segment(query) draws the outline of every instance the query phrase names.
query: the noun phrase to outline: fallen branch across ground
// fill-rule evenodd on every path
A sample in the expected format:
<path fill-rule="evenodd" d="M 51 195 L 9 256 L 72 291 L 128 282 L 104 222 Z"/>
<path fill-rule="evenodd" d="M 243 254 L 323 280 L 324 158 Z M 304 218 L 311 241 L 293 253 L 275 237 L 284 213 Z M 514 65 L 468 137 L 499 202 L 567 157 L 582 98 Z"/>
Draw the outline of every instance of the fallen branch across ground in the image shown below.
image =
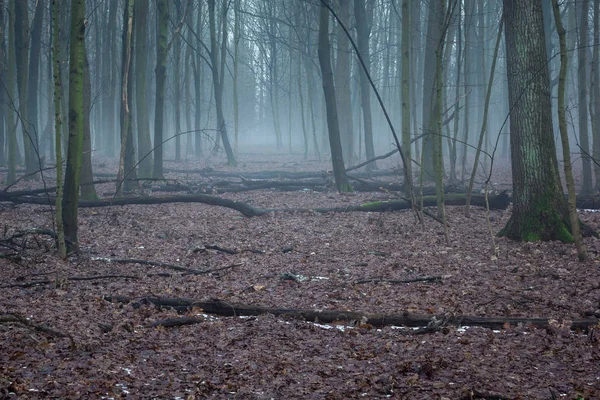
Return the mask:
<path fill-rule="evenodd" d="M 407 279 L 389 279 L 377 277 L 375 278 L 371 278 L 355 281 L 354 284 L 377 283 L 384 283 L 397 284 L 404 283 L 427 282 L 442 282 L 442 276 L 426 276 L 424 277 L 418 277 Z"/>
<path fill-rule="evenodd" d="M 20 283 L 11 284 L 0 286 L 0 288 L 5 288 L 18 287 L 25 288 L 45 285 L 59 283 L 63 281 L 88 281 L 108 279 L 139 279 L 139 276 L 127 275 L 97 275 L 99 276 L 79 277 L 69 277 L 61 278 L 53 280 L 43 280 Z"/>
<path fill-rule="evenodd" d="M 16 323 L 26 327 L 26 328 L 47 334 L 51 336 L 60 337 L 65 337 L 70 339 L 73 345 L 73 338 L 69 335 L 65 333 L 34 323 L 30 321 L 24 317 L 16 314 L 0 314 L 0 323 Z"/>
<path fill-rule="evenodd" d="M 231 264 L 227 266 L 219 267 L 211 269 L 203 270 L 194 269 L 185 267 L 178 265 L 166 263 L 159 261 L 146 260 L 129 258 L 115 258 L 97 257 L 93 257 L 91 261 L 101 261 L 109 263 L 116 263 L 135 264 L 135 263 L 144 265 L 157 266 L 184 272 L 188 274 L 195 275 L 202 275 L 220 271 L 237 267 L 241 266 L 243 264 L 239 263 Z"/>
<path fill-rule="evenodd" d="M 233 304 L 220 300 L 200 301 L 189 299 L 175 298 L 146 297 L 137 299 L 119 296 L 103 296 L 104 299 L 111 302 L 134 303 L 134 307 L 141 304 L 153 304 L 160 307 L 172 308 L 178 311 L 183 312 L 199 307 L 204 313 L 225 316 L 256 316 L 266 314 L 299 318 L 309 321 L 324 323 L 331 323 L 339 321 L 357 321 L 362 324 L 368 324 L 374 326 L 389 326 L 426 327 L 434 325 L 440 328 L 446 325 L 465 326 L 476 326 L 494 329 L 503 329 L 507 324 L 514 326 L 520 324 L 546 328 L 552 324 L 551 319 L 539 318 L 486 317 L 476 316 L 443 316 L 414 314 L 406 311 L 401 314 L 376 314 L 348 311 L 328 310 L 292 309 L 269 308 L 257 306 Z M 592 318 L 586 320 L 570 321 L 570 330 L 585 330 L 598 324 L 600 319 Z M 443 324 L 438 323 L 443 320 Z"/>
<path fill-rule="evenodd" d="M 246 203 L 204 194 L 197 194 L 193 195 L 179 195 L 159 197 L 130 197 L 83 201 L 79 201 L 79 206 L 84 208 L 91 207 L 101 207 L 143 204 L 188 203 L 201 203 L 235 209 L 247 217 L 259 216 L 272 212 L 307 212 L 312 211 L 325 213 L 330 212 L 349 212 L 353 211 L 376 212 L 410 209 L 411 205 L 410 201 L 406 200 L 378 201 L 354 206 L 325 208 L 303 209 L 268 209 L 256 208 Z M 508 195 L 504 192 L 495 196 L 489 196 L 490 209 L 506 209 L 510 201 Z M 21 203 L 47 205 L 49 199 L 38 197 L 14 197 L 7 200 L 16 203 Z M 459 194 L 449 195 L 445 197 L 445 205 L 465 205 L 465 196 Z M 472 195 L 471 206 L 485 206 L 485 199 L 483 195 Z M 422 203 L 427 207 L 436 205 L 436 196 L 425 196 Z M 420 203 L 421 199 L 416 200 Z"/>

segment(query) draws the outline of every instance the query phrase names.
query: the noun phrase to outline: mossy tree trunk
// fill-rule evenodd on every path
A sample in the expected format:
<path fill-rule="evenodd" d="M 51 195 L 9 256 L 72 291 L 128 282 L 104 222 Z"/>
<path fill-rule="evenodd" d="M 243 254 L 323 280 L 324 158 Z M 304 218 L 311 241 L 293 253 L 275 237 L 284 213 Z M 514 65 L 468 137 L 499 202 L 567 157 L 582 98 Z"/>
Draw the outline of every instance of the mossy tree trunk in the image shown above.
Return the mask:
<path fill-rule="evenodd" d="M 513 208 L 511 216 L 505 227 L 499 234 L 515 240 L 527 241 L 550 240 L 573 241 L 570 229 L 567 204 L 563 194 L 559 175 L 553 131 L 551 107 L 549 74 L 547 68 L 542 6 L 540 1 L 504 0 L 504 19 L 510 23 L 505 24 L 506 50 L 509 95 L 511 135 L 510 139 L 512 159 L 513 191 Z"/>
<path fill-rule="evenodd" d="M 560 58 L 561 62 L 558 86 L 558 120 L 560 132 L 563 156 L 565 178 L 568 191 L 568 208 L 571 227 L 579 258 L 583 262 L 587 259 L 587 251 L 582 236 L 577 213 L 576 200 L 576 194 L 573 175 L 566 118 L 565 105 L 565 91 L 568 60 L 566 42 L 566 32 L 561 19 L 558 0 L 552 0 L 553 12 L 560 43 Z"/>
<path fill-rule="evenodd" d="M 325 102 L 327 123 L 333 170 L 336 185 L 338 192 L 348 192 L 352 191 L 345 171 L 343 154 L 340 135 L 335 93 L 334 80 L 330 57 L 329 28 L 329 12 L 326 5 L 322 3 L 320 11 L 319 26 L 318 55 L 320 66 L 322 73 L 322 80 Z M 320 0 L 324 2 L 329 0 Z"/>
<path fill-rule="evenodd" d="M 77 248 L 78 236 L 78 207 L 84 131 L 83 92 L 83 87 L 85 32 L 85 0 L 74 0 L 71 5 L 70 51 L 69 70 L 69 132 L 66 169 L 64 187 L 63 210 L 63 221 L 65 236 L 69 238 L 72 245 L 72 250 Z"/>

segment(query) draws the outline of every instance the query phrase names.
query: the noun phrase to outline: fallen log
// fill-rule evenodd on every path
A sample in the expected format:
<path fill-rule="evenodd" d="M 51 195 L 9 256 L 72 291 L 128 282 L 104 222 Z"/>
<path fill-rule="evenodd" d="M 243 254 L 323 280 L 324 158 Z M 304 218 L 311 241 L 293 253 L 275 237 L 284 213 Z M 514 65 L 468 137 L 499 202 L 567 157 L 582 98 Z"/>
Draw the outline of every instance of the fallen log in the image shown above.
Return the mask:
<path fill-rule="evenodd" d="M 430 315 L 416 314 L 405 311 L 401 314 L 376 314 L 350 311 L 330 310 L 292 309 L 271 308 L 247 305 L 233 304 L 217 299 L 207 301 L 179 298 L 148 297 L 137 299 L 120 296 L 103 296 L 104 300 L 111 302 L 132 303 L 135 308 L 143 304 L 153 304 L 159 307 L 171 308 L 181 312 L 189 311 L 193 308 L 201 308 L 203 313 L 225 316 L 256 316 L 266 314 L 298 318 L 308 321 L 324 323 L 331 323 L 341 321 L 357 321 L 362 324 L 367 324 L 378 327 L 387 326 L 426 327 L 437 321 L 443 321 L 444 325 L 465 326 L 475 326 L 493 329 L 503 329 L 507 324 L 514 326 L 520 324 L 545 328 L 551 326 L 553 319 L 542 318 L 483 317 L 479 316 L 445 315 Z M 570 321 L 570 329 L 584 331 L 600 322 L 597 317 L 584 320 Z"/>
<path fill-rule="evenodd" d="M 246 203 L 204 194 L 194 194 L 192 195 L 180 195 L 157 197 L 152 197 L 148 196 L 142 197 L 124 197 L 94 200 L 79 200 L 79 208 L 85 208 L 104 207 L 141 204 L 147 205 L 154 204 L 177 203 L 200 203 L 225 207 L 237 210 L 245 216 L 249 217 L 258 216 L 270 212 L 269 210 L 255 208 Z M 19 204 L 53 205 L 55 201 L 52 195 L 44 198 L 38 197 L 22 196 L 24 197 L 12 197 L 4 200 Z"/>
<path fill-rule="evenodd" d="M 312 209 L 312 211 L 325 213 L 328 212 L 347 212 L 352 211 L 375 212 L 380 212 L 412 209 L 411 201 L 403 199 L 399 200 L 377 201 L 354 206 L 327 208 L 318 208 Z M 497 195 L 488 196 L 489 204 L 490 209 L 506 209 L 510 203 L 510 199 L 505 191 Z M 465 205 L 466 201 L 465 195 L 457 194 L 449 194 L 445 196 L 445 205 Z M 471 199 L 471 205 L 475 205 L 485 207 L 486 204 L 484 195 L 473 195 Z M 437 201 L 435 196 L 427 196 L 423 198 L 423 206 L 428 207 L 437 206 Z M 417 204 L 420 204 L 420 198 L 416 199 Z"/>
<path fill-rule="evenodd" d="M 235 209 L 247 217 L 259 216 L 272 212 L 316 212 L 320 213 L 357 211 L 366 212 L 380 212 L 410 209 L 412 204 L 407 200 L 379 201 L 358 205 L 343 207 L 300 209 L 268 209 L 256 208 L 246 203 L 204 194 L 182 195 L 155 197 L 125 197 L 95 200 L 79 200 L 79 207 L 84 208 L 118 206 L 140 204 L 191 203 L 201 203 Z M 54 205 L 54 199 L 48 195 L 46 198 L 25 196 L 26 197 L 13 197 L 7 200 L 14 203 L 24 204 Z M 490 209 L 507 209 L 510 200 L 507 194 L 504 192 L 498 195 L 489 196 Z M 445 196 L 445 205 L 465 205 L 465 196 L 457 194 Z M 472 195 L 471 204 L 475 206 L 485 206 L 485 197 L 481 195 Z M 428 196 L 423 198 L 424 207 L 436 206 L 436 196 Z M 416 199 L 419 204 L 420 199 Z"/>

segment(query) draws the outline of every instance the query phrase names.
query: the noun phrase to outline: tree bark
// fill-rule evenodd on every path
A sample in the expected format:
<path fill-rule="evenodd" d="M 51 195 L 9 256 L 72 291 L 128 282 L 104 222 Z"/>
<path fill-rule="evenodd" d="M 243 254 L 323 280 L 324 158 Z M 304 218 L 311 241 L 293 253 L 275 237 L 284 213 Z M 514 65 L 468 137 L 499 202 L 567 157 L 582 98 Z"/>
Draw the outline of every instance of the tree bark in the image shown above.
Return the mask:
<path fill-rule="evenodd" d="M 434 149 L 435 133 L 431 131 L 432 123 L 432 114 L 435 102 L 436 60 L 436 50 L 439 46 L 442 34 L 443 14 L 443 2 L 436 0 L 429 4 L 428 8 L 427 29 L 425 54 L 424 59 L 424 73 L 422 105 L 422 124 L 423 128 L 427 134 L 424 138 L 423 143 L 422 158 L 422 174 L 425 180 L 433 180 L 435 175 L 434 156 Z"/>
<path fill-rule="evenodd" d="M 135 27 L 135 85 L 137 130 L 138 146 L 139 174 L 141 178 L 148 178 L 152 176 L 153 157 L 149 122 L 147 97 L 148 93 L 146 80 L 147 58 L 148 47 L 146 43 L 148 12 L 149 0 L 136 0 L 134 10 L 136 22 Z"/>
<path fill-rule="evenodd" d="M 588 27 L 588 22 L 589 0 L 583 0 L 578 8 L 580 8 L 579 13 L 580 20 L 579 29 L 579 40 L 577 52 L 578 64 L 578 101 L 579 142 L 582 164 L 582 185 L 581 190 L 582 194 L 588 194 L 592 192 L 592 176 L 588 127 L 588 119 L 587 96 L 589 84 L 587 77 Z"/>
<path fill-rule="evenodd" d="M 336 185 L 339 192 L 348 192 L 352 190 L 345 172 L 343 153 L 340 136 L 333 73 L 331 66 L 329 36 L 329 13 L 328 9 L 325 5 L 321 5 L 319 24 L 319 32 L 318 55 L 320 65 L 322 73 L 322 81 L 326 108 L 327 122 L 333 169 Z"/>
<path fill-rule="evenodd" d="M 371 108 L 370 91 L 371 90 L 366 73 L 362 68 L 359 68 L 360 92 L 363 115 L 364 136 L 365 150 L 367 159 L 373 159 L 375 155 L 373 139 L 373 128 Z M 360 55 L 368 69 L 370 65 L 369 34 L 370 24 L 366 17 L 365 0 L 354 0 L 354 10 L 356 21 L 357 39 L 357 43 Z M 371 163 L 367 168 L 368 171 L 377 169 L 377 163 Z M 404 151 L 410 156 L 410 151 L 403 147 Z"/>
<path fill-rule="evenodd" d="M 41 132 L 38 116 L 38 97 L 40 66 L 41 62 L 40 53 L 41 53 L 42 33 L 44 15 L 47 5 L 45 0 L 38 0 L 35 9 L 31 30 L 31 47 L 29 60 L 27 106 L 27 115 L 30 127 L 31 144 L 32 170 L 38 170 L 42 168 L 41 161 L 39 158 L 39 135 Z"/>
<path fill-rule="evenodd" d="M 354 164 L 354 143 L 353 122 L 350 86 L 351 82 L 350 69 L 350 50 L 349 41 L 343 29 L 341 24 L 338 24 L 337 31 L 337 53 L 335 69 L 336 102 L 338 114 L 345 116 L 338 121 L 340 126 L 340 131 L 344 160 L 350 164 Z M 343 23 L 348 26 L 350 21 L 350 0 L 343 0 L 338 2 L 339 6 L 339 11 L 338 16 Z M 357 27 L 361 25 L 357 22 Z"/>
<path fill-rule="evenodd" d="M 573 241 L 570 229 L 567 204 L 562 193 L 553 134 L 549 75 L 547 66 L 542 7 L 540 1 L 504 0 L 504 19 L 511 22 L 505 25 L 506 49 L 510 109 L 512 169 L 513 181 L 513 210 L 510 218 L 503 230 L 499 234 L 515 240 L 526 241 L 549 240 Z"/>
<path fill-rule="evenodd" d="M 135 22 L 134 19 L 134 0 L 126 0 L 123 22 L 122 72 L 121 87 L 121 124 L 119 167 L 117 177 L 117 191 L 118 195 L 122 195 L 122 190 L 131 191 L 133 184 L 132 179 L 137 178 L 135 167 L 133 140 L 133 131 L 132 127 L 133 123 L 131 116 L 133 92 L 133 56 L 134 52 L 133 31 Z"/>
<path fill-rule="evenodd" d="M 26 169 L 27 173 L 29 174 L 36 170 L 34 159 L 33 143 L 34 139 L 33 130 L 28 118 L 27 96 L 29 79 L 28 75 L 29 59 L 29 53 L 28 46 L 29 42 L 28 7 L 28 2 L 19 0 L 16 0 L 14 10 L 14 29 L 16 64 L 16 74 L 19 99 L 19 112 L 18 121 L 21 125 Z"/>
<path fill-rule="evenodd" d="M 568 60 L 566 42 L 566 32 L 561 19 L 560 12 L 557 0 L 552 0 L 555 22 L 559 38 L 561 59 L 558 87 L 558 118 L 562 147 L 565 178 L 568 191 L 568 206 L 571 230 L 575 243 L 580 261 L 585 261 L 587 258 L 587 251 L 581 234 L 577 212 L 576 199 L 576 193 L 571 163 L 571 159 L 569 141 L 567 127 L 565 105 L 565 91 Z"/>
<path fill-rule="evenodd" d="M 83 82 L 85 34 L 85 0 L 74 0 L 71 5 L 70 51 L 69 72 L 69 135 L 64 189 L 63 210 L 63 220 L 65 236 L 69 238 L 73 246 L 77 249 L 78 237 L 78 210 L 80 177 L 83 143 Z"/>
<path fill-rule="evenodd" d="M 165 89 L 166 72 L 167 50 L 167 40 L 168 10 L 168 0 L 158 0 L 157 5 L 157 59 L 155 71 L 156 75 L 156 89 L 154 133 L 154 155 L 153 178 L 160 179 L 163 177 L 163 143 L 164 117 Z"/>
<path fill-rule="evenodd" d="M 212 70 L 216 112 L 217 116 L 217 129 L 224 147 L 229 165 L 235 166 L 237 163 L 228 136 L 223 111 L 223 96 L 224 78 L 227 41 L 226 1 L 223 2 L 222 19 L 222 39 L 220 52 L 217 43 L 215 4 L 215 0 L 208 0 L 210 37 L 211 49 L 210 54 Z"/>
<path fill-rule="evenodd" d="M 52 54 L 53 76 L 54 91 L 53 95 L 55 118 L 54 117 L 55 129 L 55 143 L 56 175 L 57 173 L 56 184 L 55 219 L 56 217 L 58 249 L 59 254 L 62 258 L 66 257 L 67 253 L 63 220 L 62 209 L 63 193 L 64 189 L 63 184 L 63 169 L 62 164 L 63 160 L 62 151 L 62 120 L 60 112 L 61 96 L 62 92 L 61 88 L 60 57 L 59 41 L 60 37 L 59 31 L 60 27 L 59 20 L 59 7 L 58 0 L 52 0 L 51 6 L 52 12 Z"/>
<path fill-rule="evenodd" d="M 87 52 L 87 49 L 84 49 L 83 105 L 84 117 L 83 116 L 84 129 L 82 164 L 80 194 L 81 198 L 87 200 L 97 199 L 98 198 L 93 181 L 92 159 L 91 136 L 91 123 L 90 116 L 92 104 L 91 103 L 91 86 L 90 71 Z"/>
<path fill-rule="evenodd" d="M 6 6 L 4 0 L 0 0 L 0 81 L 5 82 L 6 68 L 7 63 L 6 54 L 6 47 L 5 40 L 6 24 L 4 16 Z M 5 146 L 7 135 L 6 137 L 7 130 L 5 127 L 6 118 L 3 106 L 6 102 L 5 97 L 5 90 L 0 90 L 0 113 L 0 166 L 6 166 L 6 157 Z"/>

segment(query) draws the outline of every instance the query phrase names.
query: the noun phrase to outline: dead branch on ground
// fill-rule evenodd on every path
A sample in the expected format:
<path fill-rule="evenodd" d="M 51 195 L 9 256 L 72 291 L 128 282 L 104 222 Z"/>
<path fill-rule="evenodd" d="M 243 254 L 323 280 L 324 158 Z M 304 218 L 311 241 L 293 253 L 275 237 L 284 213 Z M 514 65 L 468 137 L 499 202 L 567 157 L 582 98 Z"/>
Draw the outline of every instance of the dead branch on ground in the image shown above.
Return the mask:
<path fill-rule="evenodd" d="M 416 314 L 405 311 L 401 314 L 377 314 L 358 312 L 334 310 L 292 309 L 269 308 L 249 305 L 233 304 L 217 299 L 206 301 L 200 301 L 191 299 L 177 298 L 146 297 L 137 299 L 120 296 L 103 296 L 105 300 L 112 302 L 131 303 L 135 306 L 143 304 L 153 304 L 159 307 L 172 308 L 181 312 L 188 311 L 195 307 L 202 309 L 204 313 L 225 316 L 256 316 L 266 314 L 271 314 L 277 316 L 293 317 L 323 323 L 331 323 L 339 321 L 356 321 L 378 327 L 385 326 L 430 327 L 438 330 L 448 325 L 463 326 L 477 326 L 492 329 L 502 329 L 507 325 L 530 325 L 541 328 L 548 328 L 555 320 L 543 318 L 482 317 L 478 316 L 450 315 L 428 315 Z M 592 318 L 584 320 L 570 321 L 570 329 L 585 331 L 599 323 L 600 319 Z"/>

